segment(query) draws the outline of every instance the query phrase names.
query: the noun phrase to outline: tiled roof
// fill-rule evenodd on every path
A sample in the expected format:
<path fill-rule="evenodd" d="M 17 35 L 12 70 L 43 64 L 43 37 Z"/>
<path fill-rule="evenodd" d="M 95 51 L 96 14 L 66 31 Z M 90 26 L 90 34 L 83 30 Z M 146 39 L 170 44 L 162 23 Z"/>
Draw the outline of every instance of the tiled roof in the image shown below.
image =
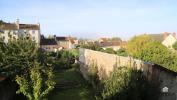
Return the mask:
<path fill-rule="evenodd" d="M 14 23 L 3 23 L 1 24 L 0 25 L 0 29 L 5 30 L 18 30 L 18 25 Z M 40 26 L 36 24 L 19 24 L 19 29 L 25 29 L 38 30 L 40 29 Z"/>
<path fill-rule="evenodd" d="M 164 40 L 164 35 L 162 34 L 149 34 L 149 35 L 153 40 L 161 42 Z"/>
<path fill-rule="evenodd" d="M 40 45 L 57 45 L 57 41 L 56 43 L 55 39 L 52 38 L 50 39 L 43 38 L 42 40 L 41 38 Z"/>
<path fill-rule="evenodd" d="M 75 43 L 74 40 L 74 38 L 70 37 L 55 37 L 57 41 L 70 41 L 72 44 Z"/>
<path fill-rule="evenodd" d="M 22 29 L 26 29 L 39 30 L 40 29 L 39 25 L 35 24 L 19 24 L 19 28 Z"/>
<path fill-rule="evenodd" d="M 121 41 L 113 41 L 111 42 L 104 42 L 100 43 L 100 46 L 120 46 L 121 45 Z"/>
<path fill-rule="evenodd" d="M 62 41 L 67 40 L 69 39 L 66 37 L 56 37 L 57 42 L 58 41 Z"/>
<path fill-rule="evenodd" d="M 17 30 L 18 28 L 16 24 L 8 23 L 2 23 L 4 24 L 0 24 L 0 29 L 5 30 Z"/>
<path fill-rule="evenodd" d="M 99 39 L 103 41 L 101 42 L 107 42 L 108 39 L 106 38 L 101 38 Z"/>

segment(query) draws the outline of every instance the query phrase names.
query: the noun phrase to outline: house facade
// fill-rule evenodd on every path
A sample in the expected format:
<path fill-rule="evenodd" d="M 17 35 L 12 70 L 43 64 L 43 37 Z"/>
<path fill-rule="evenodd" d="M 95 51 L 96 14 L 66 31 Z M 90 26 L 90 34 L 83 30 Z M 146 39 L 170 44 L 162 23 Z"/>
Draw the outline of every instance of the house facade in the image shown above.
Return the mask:
<path fill-rule="evenodd" d="M 171 49 L 172 49 L 172 45 L 177 41 L 176 38 L 176 33 L 174 33 L 176 32 L 172 33 L 165 32 L 161 34 L 150 34 L 150 38 L 151 36 L 153 40 L 161 42 L 163 45 Z"/>
<path fill-rule="evenodd" d="M 53 37 L 47 38 L 46 38 L 42 35 L 41 34 L 40 48 L 45 51 L 54 52 L 59 51 L 63 49 L 71 49 L 75 48 L 78 44 L 78 40 L 76 38 L 70 37 L 59 37 L 54 35 Z"/>
<path fill-rule="evenodd" d="M 65 49 L 71 49 L 75 48 L 78 44 L 78 40 L 76 38 L 70 37 L 59 37 L 54 35 L 54 39 L 56 40 L 57 44 Z"/>
<path fill-rule="evenodd" d="M 124 46 L 126 43 L 126 41 L 122 41 L 121 39 L 119 40 L 111 40 L 108 38 L 101 38 L 98 40 L 98 44 L 104 49 L 111 48 L 116 51 L 120 49 L 120 48 L 124 48 Z"/>
<path fill-rule="evenodd" d="M 54 38 L 45 38 L 42 36 L 41 35 L 40 47 L 42 50 L 51 52 L 55 52 L 61 49 L 62 49 L 62 47 L 58 45 Z"/>
<path fill-rule="evenodd" d="M 1 30 L 0 34 L 1 32 L 0 36 L 4 41 L 5 42 L 7 43 L 9 40 L 10 39 L 17 39 L 26 37 L 31 39 L 31 40 L 36 42 L 38 45 L 40 42 L 40 24 L 21 24 L 19 21 L 19 19 L 17 19 L 16 22 L 12 23 L 8 23 L 4 22 L 0 24 L 0 32 Z"/>

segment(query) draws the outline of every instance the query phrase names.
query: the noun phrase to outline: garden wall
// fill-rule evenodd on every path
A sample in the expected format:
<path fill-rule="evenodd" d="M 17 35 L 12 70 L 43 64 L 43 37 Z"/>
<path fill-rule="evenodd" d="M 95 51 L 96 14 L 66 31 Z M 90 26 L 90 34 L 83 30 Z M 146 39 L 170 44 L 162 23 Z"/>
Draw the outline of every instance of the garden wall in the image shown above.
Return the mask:
<path fill-rule="evenodd" d="M 91 66 L 96 65 L 97 65 L 98 69 L 98 74 L 100 78 L 102 78 L 109 77 L 110 73 L 114 70 L 114 67 L 126 66 L 138 69 L 138 70 L 142 70 L 144 74 L 148 79 L 153 81 L 160 85 L 160 89 L 162 90 L 166 88 L 163 87 L 167 87 L 168 88 L 168 92 L 164 93 L 165 92 L 161 93 L 161 100 L 176 100 L 177 96 L 177 73 L 169 70 L 163 67 L 158 65 L 145 62 L 144 62 L 140 60 L 134 59 L 130 57 L 125 57 L 119 56 L 112 54 L 105 53 L 97 51 L 95 51 L 87 49 L 80 48 L 79 52 L 80 54 L 79 60 L 81 67 L 80 65 L 80 70 L 85 79 L 89 80 L 88 79 L 88 70 Z"/>

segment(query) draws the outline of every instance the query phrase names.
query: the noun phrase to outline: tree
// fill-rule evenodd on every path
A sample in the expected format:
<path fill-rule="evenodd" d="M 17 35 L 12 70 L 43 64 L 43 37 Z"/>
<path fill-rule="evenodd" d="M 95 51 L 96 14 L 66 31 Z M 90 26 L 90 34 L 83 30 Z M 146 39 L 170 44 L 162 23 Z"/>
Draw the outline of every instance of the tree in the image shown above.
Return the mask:
<path fill-rule="evenodd" d="M 52 69 L 48 68 L 44 70 L 44 68 L 43 70 L 41 66 L 40 68 L 40 64 L 36 63 L 34 67 L 30 68 L 29 69 L 29 74 L 26 76 L 20 75 L 22 76 L 17 75 L 16 77 L 16 81 L 18 85 L 19 83 L 19 91 L 18 89 L 17 93 L 23 93 L 28 99 L 29 100 L 40 100 L 44 99 L 49 92 L 54 88 L 55 82 L 53 80 L 53 76 Z"/>
<path fill-rule="evenodd" d="M 130 55 L 136 58 L 139 58 L 140 54 L 139 53 L 144 47 L 144 45 L 152 40 L 150 36 L 146 35 L 139 35 L 141 36 L 137 36 L 133 37 L 129 42 L 128 40 L 127 48 Z"/>
<path fill-rule="evenodd" d="M 3 73 L 13 81 L 15 80 L 19 86 L 19 91 L 18 89 L 17 93 L 22 93 L 30 100 L 40 100 L 48 94 L 54 87 L 53 74 L 52 69 L 53 69 L 51 65 L 50 67 L 51 62 L 50 64 L 48 57 L 42 52 L 39 52 L 37 45 L 33 41 L 25 39 L 21 38 L 23 39 L 15 40 L 9 40 L 9 42 L 8 43 L 4 43 L 1 39 L 0 42 L 0 72 Z"/>
<path fill-rule="evenodd" d="M 173 44 L 173 47 L 176 51 L 177 49 L 177 41 Z"/>
<path fill-rule="evenodd" d="M 35 43 L 29 40 L 24 40 L 20 39 L 20 40 L 9 41 L 7 44 L 5 43 L 1 40 L 0 43 L 0 70 L 1 74 L 2 72 L 6 74 L 9 77 L 14 80 L 16 75 L 22 74 L 26 73 L 27 70 L 26 69 L 32 64 L 29 62 L 33 62 L 36 58 L 37 60 L 38 53 L 38 49 Z"/>
<path fill-rule="evenodd" d="M 84 48 L 98 51 L 104 50 L 100 47 L 102 46 L 98 46 L 100 45 L 93 43 L 89 43 L 91 44 L 84 44 L 79 46 L 82 48 Z"/>
<path fill-rule="evenodd" d="M 177 67 L 176 69 L 177 63 L 177 54 L 174 52 L 173 52 L 167 48 L 159 42 L 150 42 L 149 44 L 148 42 L 140 52 L 141 57 L 140 58 L 145 61 L 151 62 L 162 66 L 168 69 L 175 71 L 177 71 Z"/>
<path fill-rule="evenodd" d="M 128 56 L 128 54 L 126 50 L 122 48 L 116 51 L 116 53 L 117 55 L 122 56 Z"/>
<path fill-rule="evenodd" d="M 106 48 L 104 51 L 104 52 L 112 54 L 115 54 L 115 51 L 111 48 Z"/>

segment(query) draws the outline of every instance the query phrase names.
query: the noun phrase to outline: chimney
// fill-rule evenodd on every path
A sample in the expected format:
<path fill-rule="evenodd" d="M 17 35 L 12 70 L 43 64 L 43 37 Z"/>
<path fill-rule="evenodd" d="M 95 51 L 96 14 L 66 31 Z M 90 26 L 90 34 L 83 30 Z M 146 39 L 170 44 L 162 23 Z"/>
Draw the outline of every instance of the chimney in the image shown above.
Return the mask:
<path fill-rule="evenodd" d="M 55 40 L 56 41 L 57 41 L 56 36 L 57 35 L 53 35 L 53 36 Z"/>
<path fill-rule="evenodd" d="M 163 34 L 164 40 L 167 36 L 168 38 L 169 33 L 168 32 L 164 32 Z"/>
<path fill-rule="evenodd" d="M 40 23 L 37 23 L 37 24 L 40 30 Z"/>
<path fill-rule="evenodd" d="M 17 29 L 19 29 L 19 19 L 16 19 L 15 25 L 16 24 L 17 25 Z"/>
<path fill-rule="evenodd" d="M 173 34 L 172 34 L 175 39 L 176 39 L 176 33 L 174 31 Z"/>

